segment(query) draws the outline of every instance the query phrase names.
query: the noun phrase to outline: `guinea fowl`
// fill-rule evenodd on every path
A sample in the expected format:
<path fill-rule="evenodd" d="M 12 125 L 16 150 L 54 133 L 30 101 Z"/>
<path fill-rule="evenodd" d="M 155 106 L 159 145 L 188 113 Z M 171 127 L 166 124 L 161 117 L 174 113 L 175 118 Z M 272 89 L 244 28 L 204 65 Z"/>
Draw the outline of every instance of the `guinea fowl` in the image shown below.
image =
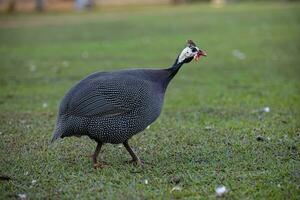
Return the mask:
<path fill-rule="evenodd" d="M 75 136 L 79 137 L 85 135 L 97 142 L 97 146 L 92 157 L 94 168 L 106 166 L 103 162 L 97 162 L 97 158 L 103 144 L 108 143 L 118 144 L 122 143 L 132 157 L 131 163 L 142 164 L 141 161 L 128 144 L 128 140 L 134 135 L 142 131 L 159 117 L 163 104 L 166 89 L 169 83 L 176 74 L 183 64 L 191 62 L 193 59 L 198 60 L 202 56 L 206 56 L 206 53 L 198 48 L 193 41 L 188 40 L 187 45 L 178 56 L 172 67 L 165 69 L 132 69 L 110 72 L 99 72 L 91 74 L 82 80 L 69 90 L 63 99 L 60 104 L 56 126 L 53 135 L 52 142 L 59 138 Z"/>

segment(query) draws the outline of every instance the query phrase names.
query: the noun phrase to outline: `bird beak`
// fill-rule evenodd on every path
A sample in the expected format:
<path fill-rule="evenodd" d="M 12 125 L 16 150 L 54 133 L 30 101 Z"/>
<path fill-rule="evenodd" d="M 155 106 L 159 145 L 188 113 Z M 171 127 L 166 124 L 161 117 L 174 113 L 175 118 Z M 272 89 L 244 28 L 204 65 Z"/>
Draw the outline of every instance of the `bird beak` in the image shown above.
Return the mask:
<path fill-rule="evenodd" d="M 199 61 L 201 56 L 207 56 L 207 53 L 205 51 L 201 50 L 200 49 L 194 57 L 195 60 L 198 61 Z"/>
<path fill-rule="evenodd" d="M 199 50 L 198 53 L 199 54 L 203 56 L 207 56 L 207 53 L 205 51 L 201 50 Z"/>

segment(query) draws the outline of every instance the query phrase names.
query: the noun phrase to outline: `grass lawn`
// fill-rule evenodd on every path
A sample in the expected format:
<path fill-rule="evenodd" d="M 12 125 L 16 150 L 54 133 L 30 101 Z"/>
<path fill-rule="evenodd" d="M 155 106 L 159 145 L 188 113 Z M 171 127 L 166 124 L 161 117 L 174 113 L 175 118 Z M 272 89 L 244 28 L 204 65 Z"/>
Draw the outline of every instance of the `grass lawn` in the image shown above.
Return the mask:
<path fill-rule="evenodd" d="M 0 176 L 10 176 L 10 181 L 0 180 L 0 199 L 18 198 L 18 194 L 25 194 L 31 199 L 175 199 L 215 199 L 215 187 L 222 184 L 230 190 L 223 198 L 232 199 L 300 199 L 300 10 L 300 3 L 287 4 L 271 3 L 267 4 L 239 4 L 218 8 L 200 4 L 176 7 L 159 7 L 98 10 L 92 13 L 63 13 L 0 15 Z M 168 88 L 163 111 L 160 117 L 150 128 L 135 136 L 130 141 L 141 158 L 148 162 L 143 169 L 122 163 L 130 158 L 124 147 L 117 145 L 105 145 L 100 157 L 112 166 L 94 171 L 90 158 L 86 156 L 95 150 L 96 143 L 87 138 L 68 138 L 49 145 L 55 122 L 58 103 L 68 89 L 79 80 L 95 71 L 114 70 L 132 67 L 167 67 L 171 65 L 187 39 L 193 39 L 202 48 L 208 52 L 208 57 L 198 62 L 183 66 Z M 263 112 L 268 106 L 271 112 Z M 176 185 L 178 190 L 172 190 Z"/>

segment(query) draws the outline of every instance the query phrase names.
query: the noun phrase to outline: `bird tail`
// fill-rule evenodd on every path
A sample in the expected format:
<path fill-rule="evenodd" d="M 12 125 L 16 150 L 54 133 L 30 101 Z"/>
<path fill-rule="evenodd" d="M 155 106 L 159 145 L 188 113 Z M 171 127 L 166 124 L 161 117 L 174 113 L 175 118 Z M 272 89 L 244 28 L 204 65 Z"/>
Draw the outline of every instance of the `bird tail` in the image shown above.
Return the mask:
<path fill-rule="evenodd" d="M 55 128 L 55 129 L 53 133 L 52 140 L 51 138 L 51 143 L 55 142 L 54 141 L 58 139 L 62 136 L 63 132 L 58 124 Z"/>

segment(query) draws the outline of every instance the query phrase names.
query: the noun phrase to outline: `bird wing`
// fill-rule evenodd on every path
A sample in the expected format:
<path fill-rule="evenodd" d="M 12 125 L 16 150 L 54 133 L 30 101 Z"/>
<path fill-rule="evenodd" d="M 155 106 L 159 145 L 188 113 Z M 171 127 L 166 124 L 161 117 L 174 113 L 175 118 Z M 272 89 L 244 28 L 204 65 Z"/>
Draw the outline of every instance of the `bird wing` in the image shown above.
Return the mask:
<path fill-rule="evenodd" d="M 145 88 L 145 84 L 141 81 L 135 79 L 123 77 L 122 79 L 117 79 L 112 78 L 108 79 L 94 79 L 83 81 L 81 82 L 72 89 L 68 95 L 66 105 L 67 109 L 67 113 L 77 116 L 83 116 L 87 117 L 94 116 L 111 116 L 123 114 L 132 110 L 138 106 L 142 106 L 141 92 L 141 88 Z"/>
<path fill-rule="evenodd" d="M 85 91 L 75 98 L 78 99 L 74 101 L 70 107 L 70 110 L 73 115 L 80 116 L 97 116 L 116 115 L 121 114 L 128 111 L 129 110 L 121 107 L 122 106 L 115 105 L 107 99 L 105 95 L 102 94 L 97 91 L 89 90 L 90 91 Z"/>

